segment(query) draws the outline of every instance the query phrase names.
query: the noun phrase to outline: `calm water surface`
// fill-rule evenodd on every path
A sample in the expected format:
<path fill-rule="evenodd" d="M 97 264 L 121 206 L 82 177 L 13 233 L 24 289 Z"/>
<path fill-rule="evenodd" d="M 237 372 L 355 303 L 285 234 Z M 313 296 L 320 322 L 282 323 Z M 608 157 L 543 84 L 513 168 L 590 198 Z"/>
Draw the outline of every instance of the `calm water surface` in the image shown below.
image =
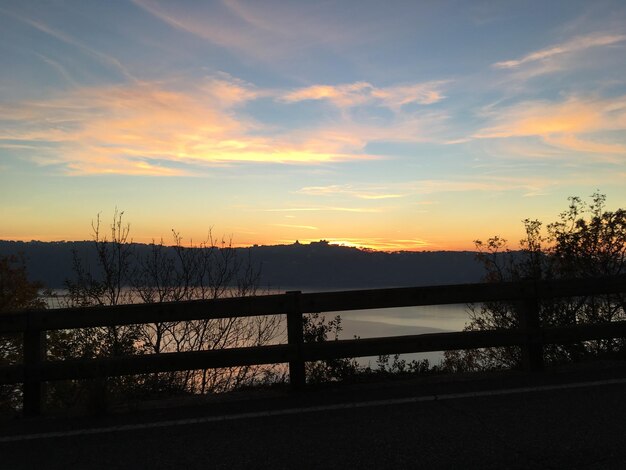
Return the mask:
<path fill-rule="evenodd" d="M 455 304 L 453 305 L 443 305 L 348 311 L 336 313 L 341 315 L 343 330 L 340 334 L 339 339 L 351 339 L 355 337 L 365 338 L 408 335 L 443 332 L 461 331 L 469 320 L 468 307 L 464 304 Z M 438 364 L 442 358 L 442 352 L 430 352 L 424 353 L 403 355 L 402 358 L 409 361 L 415 359 L 427 359 L 433 364 Z M 363 365 L 376 366 L 376 358 L 362 358 L 358 361 Z M 327 318 L 332 318 L 336 314 L 328 312 Z"/>
<path fill-rule="evenodd" d="M 356 337 L 365 338 L 408 335 L 443 332 L 461 331 L 469 320 L 468 307 L 464 304 L 422 306 L 349 311 L 324 313 L 328 321 L 337 315 L 341 316 L 342 331 L 340 332 L 339 339 L 352 339 Z M 402 357 L 407 360 L 428 358 L 431 363 L 438 364 L 442 357 L 442 352 L 430 352 L 417 354 L 403 355 Z M 376 358 L 362 358 L 358 361 L 364 365 L 376 366 Z M 49 303 L 51 308 L 58 307 L 58 299 L 52 299 Z M 311 293 L 313 289 L 292 289 Z M 61 296 L 67 293 L 60 289 L 56 294 Z"/>

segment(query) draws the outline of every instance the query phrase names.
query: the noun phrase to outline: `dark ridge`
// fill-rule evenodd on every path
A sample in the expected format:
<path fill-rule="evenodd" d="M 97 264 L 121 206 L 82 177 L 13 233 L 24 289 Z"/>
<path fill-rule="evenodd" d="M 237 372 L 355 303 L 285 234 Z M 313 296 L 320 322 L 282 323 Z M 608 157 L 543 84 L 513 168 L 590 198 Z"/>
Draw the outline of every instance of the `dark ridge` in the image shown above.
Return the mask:
<path fill-rule="evenodd" d="M 479 282 L 484 274 L 484 268 L 476 258 L 475 252 L 466 251 L 382 252 L 335 245 L 321 241 L 308 244 L 295 243 L 291 245 L 255 246 L 248 248 L 234 248 L 238 254 L 250 258 L 253 264 L 261 267 L 261 285 L 275 288 L 328 289 L 392 287 Z M 72 279 L 72 254 L 75 250 L 88 265 L 96 266 L 95 250 L 91 241 L 66 242 L 14 241 L 0 241 L 0 256 L 20 253 L 24 255 L 29 276 L 34 281 L 39 281 L 49 288 L 63 288 L 66 279 Z M 140 257 L 146 255 L 150 249 L 149 244 L 133 244 L 133 248 Z M 173 252 L 173 247 L 164 248 Z"/>

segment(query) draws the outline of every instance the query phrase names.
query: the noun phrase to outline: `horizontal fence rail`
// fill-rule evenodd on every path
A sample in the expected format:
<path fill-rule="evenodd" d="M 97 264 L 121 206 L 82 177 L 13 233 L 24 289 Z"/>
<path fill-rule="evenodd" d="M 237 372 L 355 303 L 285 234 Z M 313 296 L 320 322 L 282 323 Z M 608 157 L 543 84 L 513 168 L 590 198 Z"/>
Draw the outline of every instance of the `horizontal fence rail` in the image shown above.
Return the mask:
<path fill-rule="evenodd" d="M 0 367 L 0 384 L 24 383 L 24 414 L 38 414 L 41 410 L 43 383 L 47 381 L 85 379 L 160 372 L 285 363 L 289 364 L 290 382 L 295 389 L 305 385 L 304 362 L 340 358 L 507 346 L 522 346 L 524 368 L 535 370 L 542 368 L 542 349 L 544 344 L 560 344 L 626 336 L 626 321 L 541 328 L 539 321 L 539 301 L 543 299 L 618 294 L 621 303 L 626 304 L 626 274 L 604 278 L 490 283 L 309 293 L 292 292 L 262 296 L 163 303 L 25 311 L 0 315 L 0 334 L 22 334 L 24 339 L 23 364 Z M 45 331 L 54 330 L 258 316 L 264 315 L 287 315 L 288 344 L 182 352 L 53 361 L 45 360 Z M 434 305 L 483 303 L 499 301 L 515 302 L 518 307 L 520 328 L 507 330 L 469 331 L 309 343 L 303 343 L 303 314 L 310 313 Z"/>

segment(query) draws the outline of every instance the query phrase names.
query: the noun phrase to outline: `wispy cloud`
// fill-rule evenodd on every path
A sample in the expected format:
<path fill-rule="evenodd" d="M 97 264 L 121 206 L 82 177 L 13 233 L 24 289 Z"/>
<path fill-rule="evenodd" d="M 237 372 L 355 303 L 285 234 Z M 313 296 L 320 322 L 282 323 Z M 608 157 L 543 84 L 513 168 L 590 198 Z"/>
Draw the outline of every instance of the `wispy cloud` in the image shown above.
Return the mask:
<path fill-rule="evenodd" d="M 405 183 L 406 187 L 411 189 L 413 194 L 424 195 L 428 195 L 440 193 L 461 192 L 459 193 L 480 192 L 487 192 L 491 193 L 498 192 L 516 191 L 534 189 L 534 180 L 529 181 L 527 178 L 499 178 L 492 175 L 487 177 L 459 179 L 428 179 Z"/>
<path fill-rule="evenodd" d="M 486 114 L 489 124 L 472 136 L 478 139 L 501 139 L 523 137 L 539 137 L 546 143 L 563 149 L 594 154 L 626 154 L 626 142 L 618 142 L 594 141 L 594 134 L 609 131 L 626 130 L 626 96 L 607 99 L 574 96 L 560 102 L 540 101 L 522 102 L 503 109 L 490 109 Z"/>
<path fill-rule="evenodd" d="M 158 84 L 144 82 L 127 85 L 76 89 L 45 100 L 20 102 L 0 106 L 0 119 L 6 123 L 0 134 L 0 146 L 18 143 L 26 145 L 36 143 L 41 146 L 39 161 L 46 161 L 45 146 L 49 147 L 50 162 L 59 163 L 59 158 L 72 173 L 97 173 L 160 174 L 166 175 L 187 173 L 185 165 L 218 165 L 232 163 L 302 163 L 311 164 L 371 157 L 363 154 L 358 147 L 337 139 L 329 139 L 311 132 L 303 138 L 286 133 L 258 134 L 262 124 L 234 114 L 233 108 L 264 93 L 245 83 L 222 75 L 209 78 L 203 83 L 184 92 L 165 88 Z"/>
<path fill-rule="evenodd" d="M 15 18 L 29 25 L 39 31 L 80 50 L 109 68 L 117 70 L 124 77 L 132 81 L 138 81 L 123 64 L 116 58 L 96 50 L 64 32 L 55 29 L 39 21 L 33 19 L 20 16 L 14 13 L 7 13 Z M 53 64 L 49 59 L 40 56 L 50 64 L 59 70 L 59 64 Z"/>
<path fill-rule="evenodd" d="M 574 135 L 568 134 L 567 135 L 547 136 L 546 138 L 546 142 L 555 146 L 579 152 L 587 153 L 613 155 L 619 155 L 626 156 L 626 144 L 611 143 L 590 141 L 591 140 L 582 140 Z M 613 160 L 617 162 L 621 160 Z"/>
<path fill-rule="evenodd" d="M 229 35 L 227 27 L 219 27 L 219 21 L 216 28 L 210 27 L 211 25 L 205 23 L 203 26 L 203 20 L 193 15 L 182 16 L 174 11 L 172 11 L 157 2 L 146 0 L 130 0 L 136 5 L 140 7 L 152 15 L 173 27 L 205 39 L 219 43 L 226 41 L 237 44 L 236 37 L 237 36 L 234 32 Z M 205 20 L 211 20 L 210 16 L 206 16 Z"/>
<path fill-rule="evenodd" d="M 374 187 L 364 188 L 360 188 L 349 185 L 330 185 L 328 186 L 311 186 L 302 188 L 296 192 L 302 194 L 316 196 L 326 196 L 345 195 L 361 199 L 372 200 L 390 199 L 395 198 L 400 198 L 404 196 L 403 194 L 385 192 L 384 188 Z"/>
<path fill-rule="evenodd" d="M 398 110 L 405 105 L 414 103 L 424 105 L 432 104 L 445 99 L 440 89 L 447 81 L 433 81 L 424 83 L 405 84 L 388 87 L 378 88 L 367 82 L 357 82 L 349 84 L 335 85 L 315 85 L 290 91 L 279 98 L 286 102 L 296 102 L 310 100 L 327 100 L 339 107 L 350 107 L 371 104 L 379 105 Z"/>
<path fill-rule="evenodd" d="M 380 153 L 378 157 L 367 155 L 365 150 L 370 143 L 380 142 L 413 143 L 422 143 L 427 142 L 442 143 L 446 141 L 449 116 L 445 111 L 429 111 L 413 114 L 400 113 L 386 122 L 360 120 L 358 116 L 342 113 L 341 119 L 320 122 L 313 126 L 301 129 L 294 129 L 289 132 L 292 138 L 304 143 L 309 141 L 316 142 L 321 141 L 346 153 L 355 153 L 360 154 L 362 158 L 385 158 Z"/>
<path fill-rule="evenodd" d="M 384 122 L 360 120 L 348 114 L 342 114 L 339 119 L 322 120 L 300 127 L 286 123 L 281 126 L 267 125 L 250 117 L 246 112 L 245 104 L 263 97 L 277 98 L 276 106 L 287 106 L 289 102 L 282 99 L 290 93 L 272 88 L 261 88 L 225 73 L 215 73 L 199 81 L 182 83 L 174 81 L 150 82 L 145 81 L 98 87 L 78 87 L 35 101 L 20 101 L 0 106 L 0 119 L 6 123 L 0 131 L 0 147 L 11 144 L 39 145 L 40 152 L 30 158 L 40 163 L 64 164 L 71 173 L 111 173 L 179 175 L 195 171 L 189 165 L 201 166 L 240 163 L 312 164 L 383 158 L 366 152 L 367 145 L 374 142 L 419 142 L 436 140 L 448 116 L 444 112 L 436 110 L 418 113 L 399 113 Z M 344 90 L 346 97 L 335 96 L 331 99 L 341 103 L 356 102 L 361 99 L 368 103 L 384 103 L 392 107 L 419 100 L 431 103 L 430 85 L 388 87 L 379 89 L 366 85 L 368 91 L 351 97 L 351 92 Z M 400 198 L 402 194 L 354 191 L 352 195 L 365 199 Z"/>
<path fill-rule="evenodd" d="M 561 55 L 585 51 L 592 48 L 614 45 L 626 41 L 626 35 L 620 34 L 603 34 L 595 34 L 575 37 L 567 41 L 544 48 L 530 53 L 520 58 L 511 60 L 507 60 L 495 63 L 493 66 L 500 69 L 514 69 L 526 64 L 543 61 L 547 61 Z"/>
<path fill-rule="evenodd" d="M 428 179 L 387 183 L 384 188 L 372 186 L 368 187 L 355 187 L 351 185 L 333 185 L 301 188 L 297 193 L 314 196 L 332 196 L 343 195 L 368 200 L 399 198 L 409 198 L 413 196 L 420 196 L 449 193 L 489 192 L 487 193 L 514 191 L 521 192 L 525 195 L 536 195 L 542 193 L 550 184 L 554 180 L 538 177 L 503 177 L 492 174 L 488 176 L 474 177 L 467 177 L 463 179 Z M 431 205 L 434 201 L 418 201 L 418 205 Z"/>
<path fill-rule="evenodd" d="M 55 70 L 63 79 L 73 86 L 78 86 L 78 82 L 77 82 L 63 65 L 47 56 L 40 54 L 35 52 L 34 54 L 38 57 L 45 63 Z"/>
<path fill-rule="evenodd" d="M 318 230 L 318 227 L 314 226 L 306 225 L 283 224 L 280 224 L 277 223 L 269 225 L 273 226 L 287 228 L 303 229 L 308 230 Z"/>
<path fill-rule="evenodd" d="M 270 96 L 274 93 L 269 90 L 260 90 L 252 84 L 232 76 L 224 72 L 220 72 L 206 78 L 200 87 L 201 91 L 208 94 L 224 108 L 232 107 L 266 96 Z"/>
<path fill-rule="evenodd" d="M 507 108 L 490 112 L 491 125 L 479 131 L 474 136 L 478 138 L 502 138 L 520 136 L 541 136 L 562 133 L 569 133 L 592 132 L 601 129 L 605 123 L 604 114 L 596 103 L 583 101 L 579 99 L 571 99 L 565 102 L 556 103 L 545 101 L 536 101 L 520 103 Z"/>
<path fill-rule="evenodd" d="M 153 16 L 174 28 L 234 52 L 244 54 L 257 60 L 273 62 L 278 58 L 288 57 L 298 53 L 309 46 L 326 44 L 335 46 L 351 36 L 345 25 L 328 17 L 319 18 L 320 9 L 302 2 L 276 4 L 272 5 L 256 3 L 246 4 L 230 0 L 189 4 L 184 8 L 170 2 L 163 2 L 156 0 L 132 0 L 134 4 Z"/>
<path fill-rule="evenodd" d="M 322 206 L 321 206 L 316 207 L 301 207 L 281 208 L 277 208 L 265 209 L 265 212 L 343 212 L 366 213 L 371 213 L 380 212 L 382 209 L 373 208 L 351 207 Z"/>

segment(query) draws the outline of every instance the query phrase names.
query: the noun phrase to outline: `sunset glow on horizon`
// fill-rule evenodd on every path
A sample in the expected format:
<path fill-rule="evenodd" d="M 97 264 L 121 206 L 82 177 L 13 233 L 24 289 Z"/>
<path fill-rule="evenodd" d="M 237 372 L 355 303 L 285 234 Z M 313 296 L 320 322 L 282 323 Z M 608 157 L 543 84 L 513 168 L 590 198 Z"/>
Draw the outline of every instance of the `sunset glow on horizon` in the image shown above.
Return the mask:
<path fill-rule="evenodd" d="M 131 1 L 5 2 L 0 6 L 0 211 L 0 240 L 90 240 L 92 220 L 99 214 L 106 227 L 117 207 L 131 226 L 131 237 L 135 242 L 170 241 L 173 228 L 187 244 L 205 240 L 209 231 L 239 246 L 318 242 L 383 250 L 472 250 L 474 240 L 501 234 L 515 246 L 523 236 L 522 219 L 537 218 L 550 223 L 568 206 L 567 196 L 587 197 L 597 190 L 607 195 L 608 210 L 626 206 L 626 3 L 618 1 L 492 2 L 307 2 L 219 0 L 204 2 Z"/>

